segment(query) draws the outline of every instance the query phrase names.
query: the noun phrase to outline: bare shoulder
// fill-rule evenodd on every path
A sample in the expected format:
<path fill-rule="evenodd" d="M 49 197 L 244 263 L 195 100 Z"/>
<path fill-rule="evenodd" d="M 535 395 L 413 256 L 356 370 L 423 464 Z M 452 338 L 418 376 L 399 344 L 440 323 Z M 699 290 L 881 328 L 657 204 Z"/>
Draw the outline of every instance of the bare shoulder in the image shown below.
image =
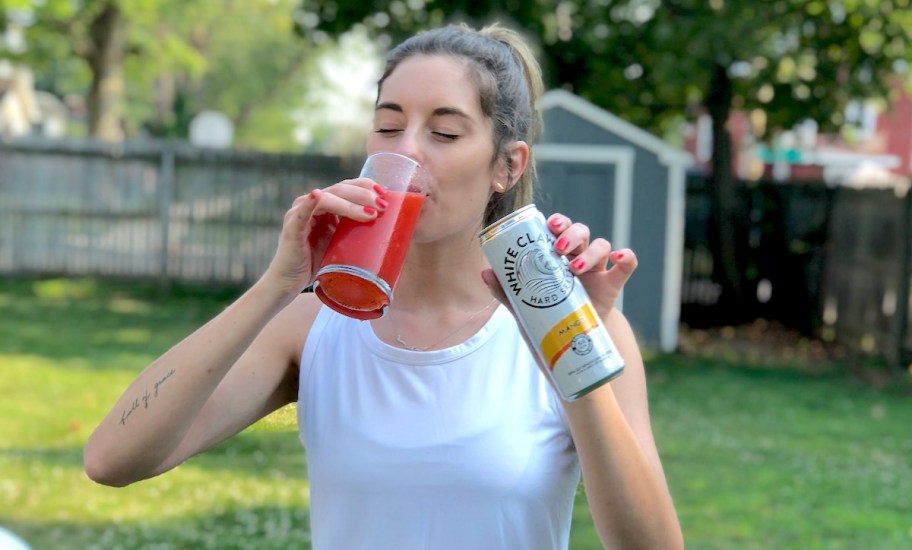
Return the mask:
<path fill-rule="evenodd" d="M 216 394 L 222 401 L 237 404 L 257 394 L 261 397 L 254 397 L 249 405 L 251 411 L 245 416 L 245 420 L 254 420 L 280 406 L 292 402 L 297 398 L 299 379 L 300 360 L 303 346 L 321 304 L 315 296 L 308 293 L 299 295 L 274 316 L 263 328 L 222 382 Z"/>
<path fill-rule="evenodd" d="M 322 304 L 316 296 L 310 292 L 305 292 L 300 294 L 279 313 L 275 319 L 281 325 L 286 327 L 291 323 L 298 324 L 298 331 L 304 330 L 306 334 L 313 322 Z"/>
<path fill-rule="evenodd" d="M 269 345 L 278 347 L 296 366 L 301 354 L 304 343 L 322 304 L 313 293 L 302 293 L 278 313 L 263 330 L 260 339 Z"/>

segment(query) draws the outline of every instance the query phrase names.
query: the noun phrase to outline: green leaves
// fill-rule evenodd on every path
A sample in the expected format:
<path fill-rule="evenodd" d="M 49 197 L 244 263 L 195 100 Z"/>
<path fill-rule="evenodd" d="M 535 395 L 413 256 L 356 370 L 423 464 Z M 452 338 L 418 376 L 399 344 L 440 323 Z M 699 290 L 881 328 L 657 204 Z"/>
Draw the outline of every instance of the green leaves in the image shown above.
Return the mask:
<path fill-rule="evenodd" d="M 145 133 L 157 136 L 186 137 L 190 119 L 205 108 L 223 111 L 234 121 L 238 146 L 274 150 L 296 149 L 294 112 L 304 104 L 305 74 L 318 51 L 309 47 L 294 33 L 296 0 L 229 0 L 214 2 L 199 0 L 0 0 L 0 24 L 21 31 L 27 49 L 18 53 L 0 51 L 34 70 L 37 87 L 60 96 L 82 96 L 92 105 L 91 94 L 100 93 L 90 85 L 104 70 L 122 71 L 124 95 L 107 103 L 122 106 L 123 125 L 129 138 Z M 124 21 L 125 44 L 121 53 L 122 63 L 98 53 L 98 37 L 91 35 L 92 25 L 107 6 L 117 6 Z"/>
<path fill-rule="evenodd" d="M 852 99 L 886 94 L 889 76 L 911 55 L 912 15 L 908 0 L 784 0 L 753 2 L 735 0 L 704 2 L 677 0 L 540 0 L 533 2 L 466 2 L 459 0 L 380 1 L 372 3 L 345 3 L 332 0 L 301 0 L 299 12 L 310 23 L 296 27 L 305 37 L 321 33 L 336 36 L 357 25 L 393 42 L 438 22 L 441 17 L 481 24 L 498 19 L 528 32 L 540 43 L 546 77 L 551 87 L 564 86 L 637 124 L 658 132 L 669 119 L 682 117 L 692 105 L 709 96 L 710 74 L 717 63 L 743 70 L 735 77 L 735 104 L 746 109 L 763 106 L 772 126 L 789 126 L 810 115 L 825 126 L 836 126 L 834 115 Z"/>

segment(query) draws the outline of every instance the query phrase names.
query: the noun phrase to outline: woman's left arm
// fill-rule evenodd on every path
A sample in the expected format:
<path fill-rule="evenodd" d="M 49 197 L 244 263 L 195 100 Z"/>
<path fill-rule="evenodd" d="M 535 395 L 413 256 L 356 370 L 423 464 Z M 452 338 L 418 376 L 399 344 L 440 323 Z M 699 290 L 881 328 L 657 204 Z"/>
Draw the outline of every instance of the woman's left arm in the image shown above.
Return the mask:
<path fill-rule="evenodd" d="M 637 266 L 637 258 L 630 249 L 612 250 L 610 243 L 600 238 L 590 241 L 589 228 L 558 214 L 549 217 L 547 224 L 556 237 L 555 252 L 569 257 L 571 269 L 580 279 L 625 361 L 624 372 L 608 384 L 572 402 L 564 402 L 574 442 L 580 459 L 589 507 L 603 544 L 608 548 L 674 549 L 683 547 L 683 537 L 651 429 L 643 360 L 632 329 L 623 314 L 614 307 L 621 290 Z"/>
<path fill-rule="evenodd" d="M 607 328 L 625 361 L 624 372 L 608 384 L 572 402 L 564 403 L 581 466 L 588 504 L 599 535 L 606 548 L 683 549 L 681 530 L 652 433 L 649 416 L 644 366 L 633 332 L 623 315 L 617 310 L 612 310 L 605 319 Z"/>
<path fill-rule="evenodd" d="M 548 217 L 548 227 L 557 239 L 553 247 L 557 253 L 569 257 L 571 270 L 581 281 L 625 362 L 624 372 L 609 383 L 572 402 L 563 402 L 581 465 L 588 503 L 599 537 L 606 548 L 675 550 L 683 547 L 683 537 L 653 436 L 649 416 L 643 360 L 633 332 L 625 317 L 614 305 L 628 279 L 638 265 L 635 254 L 629 249 L 614 251 L 606 240 L 599 238 L 590 242 L 589 228 L 558 214 Z M 491 269 L 487 269 L 481 275 L 493 295 L 509 308 L 509 301 Z"/>

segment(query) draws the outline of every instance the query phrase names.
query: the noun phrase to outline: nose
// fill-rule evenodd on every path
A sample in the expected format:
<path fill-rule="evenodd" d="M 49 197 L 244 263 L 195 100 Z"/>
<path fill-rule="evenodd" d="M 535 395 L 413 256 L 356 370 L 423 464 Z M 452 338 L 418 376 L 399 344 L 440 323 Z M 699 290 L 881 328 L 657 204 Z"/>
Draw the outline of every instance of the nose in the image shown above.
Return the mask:
<path fill-rule="evenodd" d="M 393 152 L 409 157 L 421 164 L 423 164 L 424 161 L 420 145 L 419 133 L 414 128 L 406 128 L 402 133 L 393 150 Z"/>

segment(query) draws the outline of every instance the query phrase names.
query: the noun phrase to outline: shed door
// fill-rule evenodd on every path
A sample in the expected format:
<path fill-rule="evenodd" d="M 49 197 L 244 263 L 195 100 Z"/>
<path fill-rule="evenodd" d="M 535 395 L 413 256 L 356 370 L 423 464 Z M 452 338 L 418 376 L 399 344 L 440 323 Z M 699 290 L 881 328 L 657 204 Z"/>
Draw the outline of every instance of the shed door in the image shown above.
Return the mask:
<path fill-rule="evenodd" d="M 615 230 L 614 202 L 616 182 L 616 166 L 609 164 L 598 164 L 555 161 L 546 161 L 537 163 L 539 185 L 535 199 L 539 209 L 547 216 L 556 212 L 560 212 L 575 221 L 579 221 L 589 226 L 593 237 L 600 236 L 612 241 Z"/>

